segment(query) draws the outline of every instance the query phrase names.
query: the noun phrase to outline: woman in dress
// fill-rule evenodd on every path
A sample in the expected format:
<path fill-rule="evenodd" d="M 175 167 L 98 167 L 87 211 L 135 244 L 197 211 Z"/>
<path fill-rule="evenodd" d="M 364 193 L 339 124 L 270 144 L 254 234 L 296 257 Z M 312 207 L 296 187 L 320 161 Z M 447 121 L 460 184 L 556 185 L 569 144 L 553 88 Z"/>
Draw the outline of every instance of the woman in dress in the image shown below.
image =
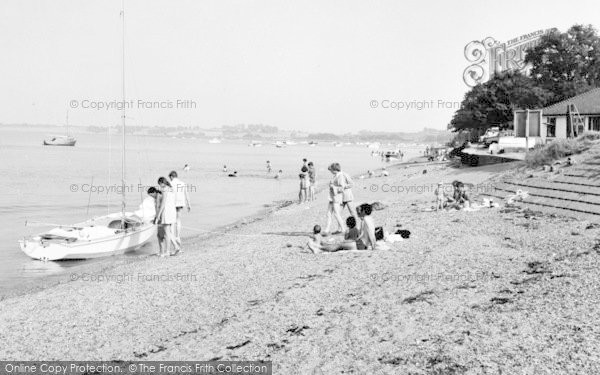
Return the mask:
<path fill-rule="evenodd" d="M 344 223 L 341 216 L 342 190 L 340 190 L 340 186 L 336 184 L 336 180 L 337 172 L 335 166 L 335 164 L 331 164 L 327 169 L 333 174 L 333 178 L 329 185 L 329 199 L 327 215 L 327 223 L 325 233 L 329 233 L 331 227 L 332 221 L 332 217 L 334 217 L 338 223 L 340 230 L 334 233 L 340 233 L 345 232 L 345 228 Z"/>
<path fill-rule="evenodd" d="M 176 223 L 177 215 L 175 203 L 175 194 L 169 181 L 164 177 L 160 177 L 158 180 L 158 184 L 162 193 L 162 198 L 157 203 L 159 204 L 156 216 L 156 224 L 158 225 L 159 249 L 159 256 L 164 257 L 172 255 L 170 252 L 170 246 L 172 243 L 176 251 L 173 255 L 179 252 L 179 246 L 175 240 L 173 228 Z"/>
<path fill-rule="evenodd" d="M 353 201 L 354 199 L 352 191 L 353 182 L 350 176 L 346 173 L 342 171 L 339 163 L 335 163 L 331 165 L 335 171 L 334 184 L 342 196 L 342 206 L 341 210 L 347 207 L 352 217 L 358 219 L 356 208 Z"/>

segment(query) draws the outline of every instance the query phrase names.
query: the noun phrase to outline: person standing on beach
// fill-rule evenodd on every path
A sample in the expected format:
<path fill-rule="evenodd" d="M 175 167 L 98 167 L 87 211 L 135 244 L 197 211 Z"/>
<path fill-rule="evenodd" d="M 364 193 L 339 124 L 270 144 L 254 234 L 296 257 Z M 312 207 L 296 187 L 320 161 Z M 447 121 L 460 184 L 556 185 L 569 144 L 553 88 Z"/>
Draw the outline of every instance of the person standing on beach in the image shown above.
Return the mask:
<path fill-rule="evenodd" d="M 176 223 L 177 217 L 177 212 L 175 204 L 175 194 L 169 181 L 164 177 L 159 177 L 158 182 L 162 197 L 160 200 L 160 205 L 157 211 L 155 222 L 157 224 L 162 235 L 163 241 L 160 240 L 161 236 L 159 234 L 159 256 L 164 257 L 171 256 L 170 247 L 172 243 L 176 249 L 175 254 L 180 250 L 174 236 L 173 227 Z"/>
<path fill-rule="evenodd" d="M 266 163 L 267 172 L 269 175 L 272 171 L 272 167 L 271 164 L 269 160 L 268 159 Z"/>
<path fill-rule="evenodd" d="M 159 193 L 155 187 L 149 187 L 147 191 L 147 196 L 142 202 L 138 210 L 133 213 L 137 217 L 144 223 L 149 223 L 153 222 L 156 216 L 156 209 L 157 205 L 156 202 L 158 198 L 157 197 Z"/>
<path fill-rule="evenodd" d="M 345 232 L 344 223 L 341 216 L 341 210 L 342 196 L 341 191 L 336 184 L 337 171 L 335 168 L 335 163 L 329 166 L 328 169 L 332 174 L 333 178 L 329 185 L 329 198 L 327 216 L 327 222 L 325 232 L 330 234 L 330 230 L 332 222 L 332 218 L 335 217 L 340 229 L 336 233 L 340 233 Z"/>
<path fill-rule="evenodd" d="M 299 204 L 307 201 L 308 191 L 309 181 L 308 172 L 308 168 L 304 167 L 303 167 L 300 174 L 299 175 L 300 182 L 299 199 Z"/>
<path fill-rule="evenodd" d="M 312 161 L 308 163 L 308 175 L 309 179 L 308 196 L 308 200 L 312 202 L 315 198 L 316 176 L 316 170 Z"/>
<path fill-rule="evenodd" d="M 192 209 L 191 208 L 187 186 L 183 181 L 178 178 L 176 171 L 171 171 L 169 175 L 174 192 L 175 196 L 176 218 L 176 223 L 173 229 L 175 239 L 178 244 L 179 249 L 181 249 L 181 230 L 182 228 L 181 217 L 184 207 L 186 207 L 188 212 Z"/>
<path fill-rule="evenodd" d="M 342 195 L 342 208 L 347 207 L 352 217 L 356 219 L 358 218 L 355 205 L 353 201 L 354 199 L 352 191 L 353 182 L 350 176 L 346 173 L 342 171 L 339 163 L 334 163 L 333 168 L 336 172 L 334 179 L 334 185 Z"/>

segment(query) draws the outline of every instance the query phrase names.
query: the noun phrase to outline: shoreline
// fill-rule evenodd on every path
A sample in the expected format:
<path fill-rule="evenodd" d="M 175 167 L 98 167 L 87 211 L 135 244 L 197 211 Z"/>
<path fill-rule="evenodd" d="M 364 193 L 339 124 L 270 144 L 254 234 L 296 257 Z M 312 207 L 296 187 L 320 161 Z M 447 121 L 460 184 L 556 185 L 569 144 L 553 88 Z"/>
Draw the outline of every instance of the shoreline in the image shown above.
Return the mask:
<path fill-rule="evenodd" d="M 600 227 L 581 220 L 508 206 L 476 211 L 432 211 L 433 193 L 407 188 L 457 180 L 477 185 L 488 182 L 503 173 L 513 171 L 518 163 L 473 167 L 430 166 L 423 170 L 400 166 L 387 177 L 357 180 L 355 187 L 356 203 L 379 201 L 387 207 L 372 214 L 376 224 L 392 231 L 399 227 L 411 231 L 411 238 L 390 245 L 390 250 L 313 254 L 306 245 L 313 224 L 325 221 L 326 205 L 322 195 L 308 205 L 287 205 L 258 221 L 239 225 L 225 234 L 201 240 L 180 256 L 163 259 L 153 257 L 112 268 L 98 274 L 103 277 L 122 276 L 126 279 L 75 280 L 38 293 L 0 301 L 4 320 L 0 334 L 11 345 L 0 349 L 0 358 L 26 360 L 53 359 L 120 360 L 234 360 L 242 358 L 272 361 L 274 373 L 335 373 L 342 369 L 349 373 L 471 373 L 477 370 L 488 373 L 513 373 L 516 368 L 525 373 L 596 373 L 600 357 L 593 349 L 600 344 L 596 320 L 600 319 L 600 306 L 596 292 L 600 284 L 593 270 L 600 266 L 598 239 Z M 406 188 L 401 193 L 370 189 L 384 184 Z M 576 356 L 577 366 L 571 366 L 567 353 Z M 57 345 L 69 339 L 70 346 Z"/>
<path fill-rule="evenodd" d="M 144 261 L 154 256 L 154 254 L 135 254 L 135 250 L 126 254 L 116 255 L 116 259 L 112 257 L 100 258 L 90 264 L 84 264 L 88 260 L 74 261 L 83 263 L 66 267 L 56 274 L 49 274 L 25 280 L 24 283 L 0 295 L 0 301 L 41 292 L 48 289 L 72 281 L 66 278 L 72 272 L 87 273 L 104 272 L 122 266 Z M 214 238 L 221 235 L 226 235 L 244 226 L 264 220 L 278 211 L 290 206 L 298 205 L 297 199 L 284 199 L 265 204 L 263 208 L 252 214 L 235 219 L 230 223 L 217 226 L 202 233 L 190 234 L 181 238 L 186 242 L 186 247 L 193 247 L 204 241 Z M 386 168 L 399 168 L 404 165 L 422 165 L 414 160 L 421 157 L 415 157 L 405 162 L 390 163 Z M 315 190 L 316 195 L 327 189 L 324 185 Z M 355 181 L 359 180 L 360 173 L 352 176 Z M 199 231 L 187 228 L 184 224 L 183 231 Z M 102 263 L 112 261 L 109 265 Z M 383 169 L 379 168 L 373 171 L 380 171 Z M 30 260 L 34 263 L 38 260 Z M 76 270 L 70 270 L 73 266 Z"/>

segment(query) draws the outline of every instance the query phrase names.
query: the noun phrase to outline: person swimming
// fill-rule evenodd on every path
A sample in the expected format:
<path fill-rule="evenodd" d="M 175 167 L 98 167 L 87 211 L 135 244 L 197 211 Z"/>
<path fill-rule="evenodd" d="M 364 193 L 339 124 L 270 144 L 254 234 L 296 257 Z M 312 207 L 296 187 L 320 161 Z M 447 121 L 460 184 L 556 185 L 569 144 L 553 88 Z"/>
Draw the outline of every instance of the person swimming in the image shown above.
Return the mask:
<path fill-rule="evenodd" d="M 281 178 L 282 174 L 282 170 L 279 170 L 275 176 L 273 177 L 276 179 L 277 179 Z"/>
<path fill-rule="evenodd" d="M 233 171 L 235 172 L 229 174 L 228 177 L 237 177 L 237 171 Z"/>

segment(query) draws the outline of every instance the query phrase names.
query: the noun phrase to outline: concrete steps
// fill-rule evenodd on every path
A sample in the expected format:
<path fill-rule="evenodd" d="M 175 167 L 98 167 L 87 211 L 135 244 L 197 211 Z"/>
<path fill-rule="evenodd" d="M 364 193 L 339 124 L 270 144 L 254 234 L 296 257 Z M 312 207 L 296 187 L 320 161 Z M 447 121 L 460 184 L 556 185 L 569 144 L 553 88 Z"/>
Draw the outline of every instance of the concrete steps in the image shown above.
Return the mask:
<path fill-rule="evenodd" d="M 541 208 L 545 211 L 555 212 L 563 215 L 572 216 L 576 214 L 584 215 L 587 219 L 591 218 L 595 221 L 600 222 L 600 167 L 589 166 L 588 168 L 564 168 L 561 174 L 544 177 L 533 177 L 521 179 L 509 179 L 496 183 L 493 191 L 480 194 L 502 200 L 511 195 L 515 195 L 518 190 L 528 193 L 528 197 L 520 201 L 515 201 L 516 204 Z"/>

